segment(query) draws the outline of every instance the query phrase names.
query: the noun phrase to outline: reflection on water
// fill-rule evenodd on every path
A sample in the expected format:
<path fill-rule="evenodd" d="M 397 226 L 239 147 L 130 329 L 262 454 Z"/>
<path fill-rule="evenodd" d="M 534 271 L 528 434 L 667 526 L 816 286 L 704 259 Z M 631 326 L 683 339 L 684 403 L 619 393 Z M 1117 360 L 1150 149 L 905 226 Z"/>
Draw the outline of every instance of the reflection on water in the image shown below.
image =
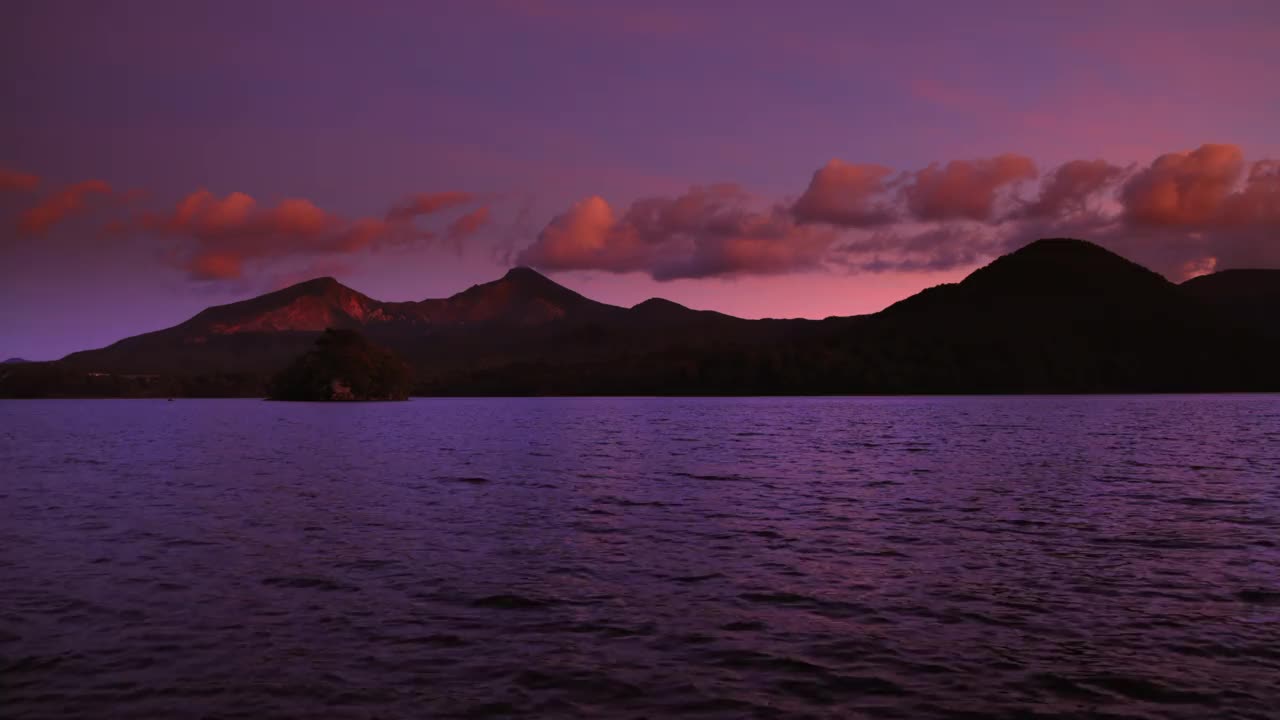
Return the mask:
<path fill-rule="evenodd" d="M 0 403 L 0 708 L 12 717 L 903 717 L 1129 717 L 1275 717 L 1280 684 L 1280 396 L 811 399 L 433 399 L 394 404 L 298 405 L 243 401 L 12 401 Z"/>

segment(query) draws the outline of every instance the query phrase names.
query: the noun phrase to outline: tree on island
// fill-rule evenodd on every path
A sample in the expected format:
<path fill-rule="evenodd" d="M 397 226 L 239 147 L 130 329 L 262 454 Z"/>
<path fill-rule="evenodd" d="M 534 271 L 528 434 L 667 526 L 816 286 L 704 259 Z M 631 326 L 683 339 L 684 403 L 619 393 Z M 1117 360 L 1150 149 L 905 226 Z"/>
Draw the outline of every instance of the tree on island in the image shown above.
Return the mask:
<path fill-rule="evenodd" d="M 269 387 L 269 398 L 275 400 L 298 401 L 338 401 L 407 400 L 412 383 L 410 367 L 392 352 L 370 342 L 358 331 L 329 328 L 319 337 L 314 347 L 273 378 Z"/>

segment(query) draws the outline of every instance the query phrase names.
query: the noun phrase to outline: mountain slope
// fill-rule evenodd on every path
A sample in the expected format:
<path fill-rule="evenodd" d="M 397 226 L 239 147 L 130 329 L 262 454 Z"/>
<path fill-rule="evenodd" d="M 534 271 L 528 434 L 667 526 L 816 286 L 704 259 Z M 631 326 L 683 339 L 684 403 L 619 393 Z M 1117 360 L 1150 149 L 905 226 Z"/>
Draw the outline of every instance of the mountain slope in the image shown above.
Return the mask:
<path fill-rule="evenodd" d="M 948 312 L 958 310 L 972 311 L 981 308 L 993 310 L 1033 306 L 1043 310 L 1052 305 L 1066 308 L 1102 304 L 1138 302 L 1144 304 L 1175 302 L 1178 292 L 1173 284 L 1158 274 L 1091 243 L 1079 240 L 1058 238 L 1038 240 L 975 271 L 959 283 L 934 287 L 890 306 L 881 314 L 889 316 L 910 312 Z"/>
<path fill-rule="evenodd" d="M 558 321 L 583 321 L 625 310 L 586 299 L 527 268 L 515 268 L 497 281 L 478 285 L 448 298 L 408 302 L 378 302 L 328 277 L 314 279 L 243 301 L 211 307 L 174 327 L 121 340 L 105 348 L 74 353 L 63 359 L 64 364 L 91 371 L 125 373 L 269 373 L 277 370 L 307 348 L 325 328 L 360 329 L 378 340 L 424 353 L 436 335 L 461 329 L 478 330 L 480 325 L 499 335 L 498 328 L 532 328 Z"/>
<path fill-rule="evenodd" d="M 442 300 L 425 300 L 417 304 L 417 309 L 423 318 L 435 325 L 456 325 L 482 323 L 498 323 L 510 325 L 532 326 L 563 319 L 584 319 L 591 316 L 608 314 L 622 309 L 591 300 L 550 280 L 532 269 L 516 266 L 497 281 L 480 284 Z"/>
<path fill-rule="evenodd" d="M 1223 271 L 1190 279 L 1181 284 L 1181 288 L 1189 295 L 1206 304 L 1211 305 L 1249 330 L 1280 339 L 1280 269 L 1237 269 Z"/>
<path fill-rule="evenodd" d="M 207 334 L 232 334 L 250 332 L 322 331 L 329 327 L 347 327 L 391 320 L 397 316 L 394 311 L 388 312 L 390 304 L 376 301 L 343 285 L 330 276 L 304 282 L 248 300 L 209 308 L 174 328 L 192 335 Z"/>
<path fill-rule="evenodd" d="M 269 366 L 281 366 L 311 344 L 311 337 L 328 327 L 351 328 L 392 320 L 384 305 L 342 285 L 332 278 L 318 278 L 244 301 L 208 308 L 175 327 L 124 339 L 105 348 L 74 353 L 63 359 L 63 364 L 91 371 L 140 374 L 258 372 Z"/>
<path fill-rule="evenodd" d="M 1260 341 L 1232 332 L 1216 311 L 1201 304 L 1161 276 L 1089 242 L 1066 239 L 1040 240 L 975 271 L 958 284 L 933 288 L 897 304 L 870 319 L 857 338 L 857 343 L 876 347 L 892 356 L 877 363 L 894 366 L 895 385 L 932 391 L 1031 392 L 1167 391 L 1189 389 L 1226 389 L 1258 382 L 1262 376 Z"/>

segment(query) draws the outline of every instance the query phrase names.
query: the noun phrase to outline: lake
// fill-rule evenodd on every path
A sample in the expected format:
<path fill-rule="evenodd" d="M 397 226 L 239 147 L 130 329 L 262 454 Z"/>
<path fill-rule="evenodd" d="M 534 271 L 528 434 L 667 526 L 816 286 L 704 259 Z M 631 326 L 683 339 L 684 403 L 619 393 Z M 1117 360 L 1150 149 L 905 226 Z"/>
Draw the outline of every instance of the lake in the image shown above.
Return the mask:
<path fill-rule="evenodd" d="M 1280 395 L 1109 397 L 416 399 L 406 403 L 310 405 L 241 400 L 0 401 L 0 715 L 13 718 L 864 717 L 905 718 L 1275 718 L 1280 697 Z"/>

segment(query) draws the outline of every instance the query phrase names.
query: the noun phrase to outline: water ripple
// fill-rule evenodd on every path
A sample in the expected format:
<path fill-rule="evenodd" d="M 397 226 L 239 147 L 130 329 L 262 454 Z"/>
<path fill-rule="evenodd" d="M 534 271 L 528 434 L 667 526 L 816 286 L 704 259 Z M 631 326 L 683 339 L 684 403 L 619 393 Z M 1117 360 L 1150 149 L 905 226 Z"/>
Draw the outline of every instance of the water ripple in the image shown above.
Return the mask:
<path fill-rule="evenodd" d="M 434 400 L 331 407 L 236 401 L 7 401 L 0 404 L 0 713 L 6 717 L 289 718 L 679 717 L 720 718 L 1273 718 L 1280 699 L 1280 398 L 1273 396 L 1162 397 Z"/>

